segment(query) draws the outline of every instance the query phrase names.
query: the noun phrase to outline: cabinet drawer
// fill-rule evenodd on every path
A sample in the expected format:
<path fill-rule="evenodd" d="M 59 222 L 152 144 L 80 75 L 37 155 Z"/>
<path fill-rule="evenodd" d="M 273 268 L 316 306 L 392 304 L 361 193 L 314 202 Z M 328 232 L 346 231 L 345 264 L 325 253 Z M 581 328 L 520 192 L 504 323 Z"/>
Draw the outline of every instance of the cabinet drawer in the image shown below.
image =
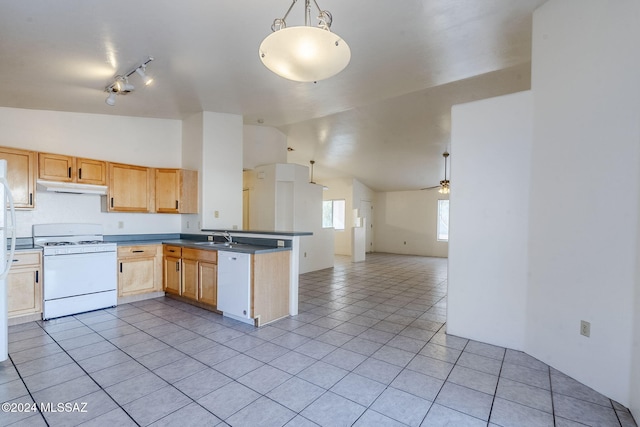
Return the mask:
<path fill-rule="evenodd" d="M 41 253 L 39 252 L 16 252 L 14 255 L 12 264 L 11 268 L 19 268 L 23 266 L 39 266 Z"/>
<path fill-rule="evenodd" d="M 166 256 L 176 257 L 180 258 L 182 255 L 182 248 L 179 246 L 167 245 L 163 245 L 163 254 Z"/>
<path fill-rule="evenodd" d="M 196 260 L 200 261 L 213 263 L 217 263 L 217 251 L 213 250 L 201 250 L 189 248 L 182 248 L 182 258 Z"/>
<path fill-rule="evenodd" d="M 117 250 L 118 257 L 126 257 L 130 258 L 135 257 L 144 257 L 155 256 L 157 252 L 155 245 L 135 245 L 133 246 L 119 246 Z"/>

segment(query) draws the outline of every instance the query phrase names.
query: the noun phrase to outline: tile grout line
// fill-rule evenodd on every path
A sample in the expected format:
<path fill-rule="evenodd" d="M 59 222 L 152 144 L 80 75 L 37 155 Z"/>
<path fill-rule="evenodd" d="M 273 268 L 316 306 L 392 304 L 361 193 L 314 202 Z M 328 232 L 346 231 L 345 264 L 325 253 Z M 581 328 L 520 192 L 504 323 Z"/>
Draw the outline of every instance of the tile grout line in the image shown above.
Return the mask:
<path fill-rule="evenodd" d="M 44 415 L 41 411 L 40 405 L 38 405 L 33 396 L 31 391 L 25 382 L 23 377 L 14 361 L 10 354 L 8 357 L 17 373 L 27 392 L 31 399 L 35 404 L 36 406 L 37 412 L 41 417 L 47 426 L 48 427 L 49 427 L 49 424 Z M 28 418 L 30 417 L 25 417 Z"/>
<path fill-rule="evenodd" d="M 62 350 L 84 373 L 88 377 L 99 387 L 99 390 L 102 390 L 116 405 L 118 407 L 123 410 L 132 421 L 138 426 L 140 426 L 140 424 L 123 408 L 113 398 L 84 368 L 78 362 L 73 356 L 69 354 L 67 350 L 59 344 L 57 340 L 41 325 L 40 326 L 42 329 L 48 336 L 54 340 L 54 341 Z M 87 325 L 79 319 L 74 317 L 75 320 L 77 320 L 85 326 Z M 79 398 L 89 395 L 90 393 L 86 395 L 80 396 Z M 94 330 L 90 326 L 89 329 Z M 103 413 L 99 415 L 104 415 Z M 104 413 L 111 412 L 109 411 Z M 56 385 L 50 386 L 52 387 Z"/>
<path fill-rule="evenodd" d="M 498 385 L 499 387 L 501 375 L 500 377 L 504 364 L 504 360 L 506 356 L 506 348 L 505 348 L 501 361 L 500 369 L 498 373 L 498 380 L 497 380 L 492 399 L 492 401 L 487 421 L 488 425 L 490 422 L 493 409 L 497 395 Z"/>

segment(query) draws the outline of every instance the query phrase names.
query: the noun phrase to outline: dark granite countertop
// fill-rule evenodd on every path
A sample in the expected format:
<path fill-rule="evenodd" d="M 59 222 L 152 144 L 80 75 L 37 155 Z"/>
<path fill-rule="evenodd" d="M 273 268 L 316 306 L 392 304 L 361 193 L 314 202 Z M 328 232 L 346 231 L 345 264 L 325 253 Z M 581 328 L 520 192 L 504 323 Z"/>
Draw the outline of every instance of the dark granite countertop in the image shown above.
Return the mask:
<path fill-rule="evenodd" d="M 205 250 L 218 250 L 254 254 L 285 251 L 291 251 L 291 245 L 289 241 L 284 242 L 285 246 L 278 246 L 278 241 L 274 239 L 240 238 L 234 239 L 239 241 L 229 247 L 224 245 L 220 237 L 215 238 L 218 244 L 211 244 L 208 240 L 209 235 L 199 234 L 187 234 L 169 233 L 170 234 L 124 235 L 113 235 L 105 236 L 105 241 L 115 242 L 119 246 L 145 245 L 160 244 L 169 244 Z"/>
<path fill-rule="evenodd" d="M 292 231 L 274 231 L 252 230 L 240 230 L 218 229 L 204 229 L 201 231 L 211 233 L 221 233 L 228 232 L 234 234 L 259 234 L 268 235 L 291 236 L 291 237 L 298 236 L 309 236 L 314 234 L 312 232 L 298 231 L 300 232 Z"/>

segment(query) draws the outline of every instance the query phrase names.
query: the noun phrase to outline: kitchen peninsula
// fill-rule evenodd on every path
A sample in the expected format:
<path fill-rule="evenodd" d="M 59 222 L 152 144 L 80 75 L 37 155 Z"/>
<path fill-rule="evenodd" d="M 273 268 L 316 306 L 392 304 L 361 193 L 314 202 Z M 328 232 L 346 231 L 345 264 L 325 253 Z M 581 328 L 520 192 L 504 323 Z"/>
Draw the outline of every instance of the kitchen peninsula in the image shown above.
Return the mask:
<path fill-rule="evenodd" d="M 191 234 L 119 235 L 105 236 L 106 240 L 117 242 L 120 267 L 120 288 L 128 290 L 119 301 L 126 302 L 155 295 L 165 294 L 205 308 L 221 311 L 227 316 L 251 324 L 261 325 L 285 316 L 298 314 L 298 288 L 300 237 L 313 235 L 307 232 L 248 231 L 228 230 L 203 230 L 206 234 Z M 138 271 L 142 264 L 147 265 L 147 285 L 140 287 L 141 279 Z M 135 277 L 134 287 L 127 287 L 127 277 Z"/>
<path fill-rule="evenodd" d="M 244 241 L 251 241 L 254 239 L 260 239 L 256 241 L 270 242 L 272 246 L 283 246 L 291 248 L 291 255 L 289 269 L 289 315 L 293 316 L 298 314 L 298 298 L 300 251 L 300 239 L 305 236 L 310 236 L 314 234 L 310 232 L 275 231 L 243 230 L 204 229 L 203 229 L 202 232 L 221 235 L 223 233 L 227 233 L 233 238 L 241 239 Z"/>

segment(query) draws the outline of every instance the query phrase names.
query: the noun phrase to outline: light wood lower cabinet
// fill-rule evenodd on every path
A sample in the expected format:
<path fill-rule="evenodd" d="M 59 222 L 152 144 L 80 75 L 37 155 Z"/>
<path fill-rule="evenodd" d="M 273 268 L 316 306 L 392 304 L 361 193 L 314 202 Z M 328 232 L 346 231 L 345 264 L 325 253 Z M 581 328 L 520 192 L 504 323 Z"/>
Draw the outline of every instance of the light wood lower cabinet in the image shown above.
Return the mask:
<path fill-rule="evenodd" d="M 12 262 L 11 270 L 7 278 L 8 316 L 10 318 L 33 314 L 42 313 L 42 276 L 41 251 L 34 251 L 32 252 L 23 252 L 15 253 Z"/>
<path fill-rule="evenodd" d="M 118 246 L 118 296 L 122 297 L 147 293 L 161 291 L 162 289 L 162 245 L 137 245 L 133 246 Z"/>
<path fill-rule="evenodd" d="M 182 249 L 180 246 L 164 245 L 163 252 L 164 256 L 163 259 L 163 288 L 165 292 L 177 295 L 182 295 L 181 263 Z"/>
<path fill-rule="evenodd" d="M 198 279 L 199 283 L 198 296 L 198 300 L 203 303 L 213 306 L 217 306 L 217 264 L 210 262 L 200 261 L 198 267 Z"/>
<path fill-rule="evenodd" d="M 164 245 L 164 291 L 211 306 L 215 307 L 217 303 L 217 251 L 211 250 L 204 250 L 168 245 Z"/>

